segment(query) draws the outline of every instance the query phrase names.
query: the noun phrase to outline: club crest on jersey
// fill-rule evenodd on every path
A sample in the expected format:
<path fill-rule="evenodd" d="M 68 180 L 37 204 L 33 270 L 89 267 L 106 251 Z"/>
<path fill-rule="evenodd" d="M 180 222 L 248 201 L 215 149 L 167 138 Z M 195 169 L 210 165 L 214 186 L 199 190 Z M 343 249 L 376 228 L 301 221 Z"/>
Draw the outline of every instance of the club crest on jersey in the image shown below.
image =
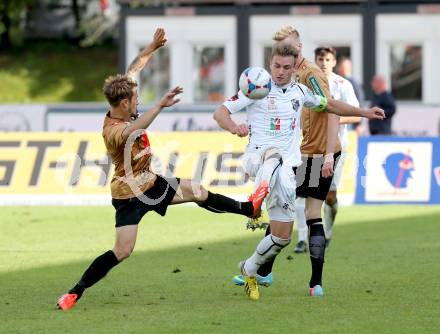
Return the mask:
<path fill-rule="evenodd" d="M 291 102 L 292 106 L 294 111 L 297 112 L 299 108 L 300 104 L 300 102 L 298 100 L 294 99 L 292 99 Z"/>

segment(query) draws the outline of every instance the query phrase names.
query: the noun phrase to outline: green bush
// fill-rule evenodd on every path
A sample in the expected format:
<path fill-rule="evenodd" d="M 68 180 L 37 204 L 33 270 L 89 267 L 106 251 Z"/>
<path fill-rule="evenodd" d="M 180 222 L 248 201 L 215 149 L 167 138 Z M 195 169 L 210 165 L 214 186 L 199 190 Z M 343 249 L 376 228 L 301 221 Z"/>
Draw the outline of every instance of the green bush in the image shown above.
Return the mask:
<path fill-rule="evenodd" d="M 56 42 L 41 42 L 26 43 L 24 47 L 14 49 L 4 53 L 0 53 L 0 103 L 53 103 L 77 101 L 104 101 L 101 90 L 104 79 L 108 76 L 118 71 L 118 51 L 116 45 L 108 44 L 91 48 L 81 48 L 62 41 Z"/>

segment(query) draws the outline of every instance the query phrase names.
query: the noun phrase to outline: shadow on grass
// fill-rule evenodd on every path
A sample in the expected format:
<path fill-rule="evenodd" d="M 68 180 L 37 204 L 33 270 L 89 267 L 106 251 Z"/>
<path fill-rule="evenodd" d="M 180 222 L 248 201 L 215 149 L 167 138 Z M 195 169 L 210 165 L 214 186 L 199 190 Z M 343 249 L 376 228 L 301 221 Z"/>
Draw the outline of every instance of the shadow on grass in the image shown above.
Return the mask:
<path fill-rule="evenodd" d="M 163 251 L 139 252 L 117 267 L 101 282 L 88 291 L 72 312 L 55 312 L 54 305 L 57 297 L 73 285 L 96 254 L 90 254 L 90 258 L 84 261 L 0 274 L 1 312 L 0 333 L 3 325 L 9 333 L 25 331 L 35 333 L 43 332 L 88 333 L 132 332 L 141 333 L 234 333 L 279 332 L 293 327 L 305 333 L 310 332 L 366 333 L 377 332 L 395 333 L 434 332 L 440 324 L 438 318 L 440 290 L 438 284 L 440 249 L 438 241 L 438 215 L 432 214 L 382 221 L 336 226 L 334 239 L 328 251 L 325 280 L 328 292 L 323 300 L 313 300 L 307 296 L 307 285 L 310 268 L 308 256 L 293 254 L 290 247 L 281 254 L 275 266 L 275 286 L 262 290 L 262 297 L 257 307 L 245 298 L 242 288 L 235 287 L 231 282 L 238 261 L 250 253 L 261 237 L 261 233 L 240 239 L 168 249 Z M 60 252 L 69 245 L 60 245 Z M 426 294 L 426 287 L 430 287 L 430 293 Z"/>

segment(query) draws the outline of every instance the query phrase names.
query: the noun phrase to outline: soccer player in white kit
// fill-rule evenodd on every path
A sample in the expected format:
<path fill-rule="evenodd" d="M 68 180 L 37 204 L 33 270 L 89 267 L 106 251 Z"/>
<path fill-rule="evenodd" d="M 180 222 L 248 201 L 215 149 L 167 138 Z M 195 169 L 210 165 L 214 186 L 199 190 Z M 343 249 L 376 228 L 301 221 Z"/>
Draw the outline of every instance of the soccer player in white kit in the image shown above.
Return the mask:
<path fill-rule="evenodd" d="M 339 138 L 342 146 L 342 153 L 335 170 L 331 186 L 324 205 L 324 227 L 327 247 L 332 237 L 332 229 L 338 209 L 337 195 L 337 189 L 341 179 L 344 162 L 347 155 L 348 143 L 348 124 L 355 124 L 361 121 L 361 117 L 342 117 L 340 120 Z M 336 50 L 329 46 L 323 46 L 315 49 L 315 62 L 325 74 L 329 82 L 330 90 L 333 98 L 337 100 L 345 102 L 353 106 L 359 107 L 359 102 L 356 96 L 352 85 L 348 80 L 333 72 L 336 65 Z"/>
<path fill-rule="evenodd" d="M 344 162 L 347 154 L 348 142 L 348 124 L 360 123 L 361 117 L 342 117 L 340 120 L 339 139 L 341 143 L 342 153 L 336 166 L 329 192 L 324 203 L 324 227 L 326 242 L 326 246 L 328 246 L 332 237 L 332 229 L 338 209 L 337 195 L 337 189 L 341 179 Z M 336 58 L 337 54 L 335 49 L 330 46 L 320 46 L 314 50 L 315 58 L 315 62 L 325 74 L 329 83 L 329 87 L 333 98 L 337 100 L 342 101 L 356 107 L 359 107 L 359 102 L 356 96 L 352 85 L 348 80 L 333 72 L 336 65 Z M 307 238 L 307 227 L 304 215 L 297 214 L 298 238 L 298 243 L 294 249 L 295 253 L 299 253 L 306 252 Z M 296 201 L 296 208 L 305 208 L 304 199 L 299 197 Z"/>
<path fill-rule="evenodd" d="M 300 124 L 302 107 L 305 106 L 317 112 L 328 111 L 343 116 L 360 116 L 383 119 L 383 111 L 378 108 L 362 110 L 341 102 L 318 95 L 314 95 L 306 86 L 296 83 L 291 80 L 297 55 L 297 51 L 288 44 L 278 43 L 273 46 L 270 64 L 272 80 L 272 88 L 268 96 L 260 100 L 252 100 L 248 98 L 241 92 L 227 101 L 215 111 L 214 117 L 218 124 L 224 129 L 241 137 L 249 136 L 249 142 L 243 159 L 244 171 L 251 178 L 255 179 L 256 189 L 267 189 L 263 192 L 255 192 L 267 196 L 266 205 L 270 220 L 271 233 L 262 239 L 251 256 L 239 265 L 245 281 L 245 291 L 249 298 L 255 300 L 259 298 L 259 293 L 256 278 L 258 267 L 277 256 L 283 248 L 290 244 L 294 217 L 294 209 L 296 184 L 294 171 L 301 163 L 300 140 Z M 245 108 L 247 112 L 247 124 L 236 124 L 229 115 Z"/>

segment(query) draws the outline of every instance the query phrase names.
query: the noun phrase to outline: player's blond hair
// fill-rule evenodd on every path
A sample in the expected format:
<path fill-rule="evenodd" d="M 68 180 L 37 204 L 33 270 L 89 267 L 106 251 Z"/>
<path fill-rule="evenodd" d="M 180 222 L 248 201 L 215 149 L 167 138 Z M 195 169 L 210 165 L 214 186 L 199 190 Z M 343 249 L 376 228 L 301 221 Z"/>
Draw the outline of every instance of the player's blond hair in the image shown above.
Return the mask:
<path fill-rule="evenodd" d="M 297 39 L 299 40 L 300 39 L 300 35 L 296 28 L 292 25 L 284 25 L 277 31 L 276 32 L 273 38 L 274 41 L 281 41 L 288 37 L 292 36 Z"/>
<path fill-rule="evenodd" d="M 137 83 L 127 75 L 118 74 L 115 76 L 110 76 L 105 80 L 103 88 L 103 92 L 107 100 L 112 107 L 117 107 L 123 99 L 131 100 L 133 93 L 133 88 L 137 86 Z"/>
<path fill-rule="evenodd" d="M 271 55 L 271 59 L 275 56 L 288 57 L 296 57 L 297 55 L 297 51 L 290 45 L 285 43 L 279 42 L 278 42 L 273 45 Z"/>

